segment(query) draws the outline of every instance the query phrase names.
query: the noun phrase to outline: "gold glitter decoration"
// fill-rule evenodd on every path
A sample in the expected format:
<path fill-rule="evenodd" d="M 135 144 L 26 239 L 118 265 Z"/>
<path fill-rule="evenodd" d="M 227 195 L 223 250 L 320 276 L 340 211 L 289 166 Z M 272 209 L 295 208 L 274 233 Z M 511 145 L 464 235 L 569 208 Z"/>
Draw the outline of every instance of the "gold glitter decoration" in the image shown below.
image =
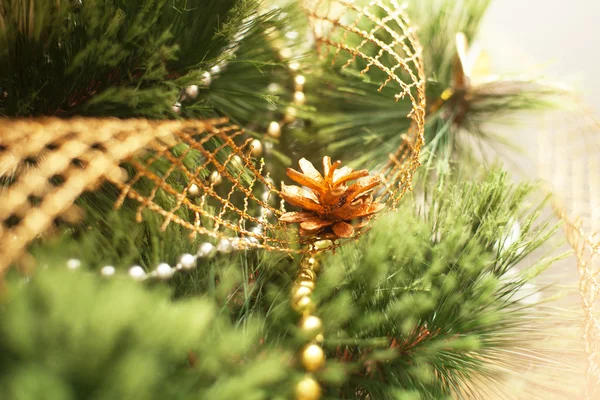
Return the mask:
<path fill-rule="evenodd" d="M 3 186 L 0 192 L 0 276 L 25 250 L 30 241 L 51 228 L 56 218 L 64 214 L 74 215 L 73 203 L 85 190 L 92 190 L 105 180 L 111 183 L 121 192 L 114 207 L 120 208 L 127 198 L 137 201 L 137 218 L 140 223 L 145 209 L 164 217 L 163 229 L 173 223 L 188 229 L 192 235 L 199 234 L 217 238 L 240 238 L 235 243 L 236 248 L 263 248 L 291 253 L 298 251 L 294 237 L 282 238 L 282 230 L 276 218 L 283 213 L 268 202 L 279 193 L 263 171 L 264 163 L 252 157 L 252 139 L 243 135 L 243 131 L 225 119 L 198 121 L 162 121 L 79 118 L 66 120 L 56 118 L 20 119 L 0 119 L 0 178 Z M 210 178 L 211 171 L 220 176 L 223 182 L 217 188 Z M 196 167 L 189 167 L 191 158 L 199 161 Z M 260 210 L 261 215 L 249 215 L 251 210 Z M 251 227 L 260 226 L 260 231 Z"/>
<path fill-rule="evenodd" d="M 578 262 L 579 286 L 584 314 L 584 338 L 588 360 L 586 394 L 587 399 L 596 399 L 600 394 L 600 167 L 600 122 L 575 99 L 564 99 L 571 104 L 575 104 L 579 110 L 584 110 L 583 115 L 579 112 L 554 113 L 547 123 L 548 129 L 541 129 L 545 134 L 538 139 L 538 161 L 540 174 L 549 184 L 551 190 L 554 194 L 554 208 L 562 220 L 567 239 L 573 249 Z M 561 129 L 566 125 L 569 129 Z"/>
<path fill-rule="evenodd" d="M 360 75 L 368 75 L 369 79 L 375 82 L 382 81 L 379 90 L 394 83 L 399 89 L 394 99 L 412 102 L 412 111 L 406 116 L 412 120 L 411 129 L 402 135 L 403 143 L 394 154 L 389 154 L 389 161 L 379 172 L 384 188 L 375 198 L 380 201 L 384 200 L 394 208 L 405 191 L 410 189 L 413 173 L 419 165 L 419 156 L 423 141 L 425 110 L 425 76 L 422 57 L 422 49 L 416 35 L 415 30 L 400 4 L 395 0 L 371 0 L 363 6 L 352 0 L 302 0 L 301 3 L 308 17 L 317 42 L 317 49 L 323 57 L 332 56 L 334 64 L 339 61 L 346 61 L 342 68 L 360 64 Z"/>

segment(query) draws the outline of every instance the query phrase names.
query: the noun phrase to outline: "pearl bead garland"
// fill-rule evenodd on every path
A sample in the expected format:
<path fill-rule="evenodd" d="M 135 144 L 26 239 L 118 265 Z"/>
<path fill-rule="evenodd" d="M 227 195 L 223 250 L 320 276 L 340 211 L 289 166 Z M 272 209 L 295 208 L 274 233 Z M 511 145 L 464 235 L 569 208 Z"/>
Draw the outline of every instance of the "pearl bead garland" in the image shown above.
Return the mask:
<path fill-rule="evenodd" d="M 139 281 L 145 279 L 146 275 L 146 274 L 144 270 L 141 266 L 135 266 L 131 267 L 128 272 L 129 276 L 133 278 L 134 280 Z"/>
<path fill-rule="evenodd" d="M 195 256 L 191 254 L 185 254 L 181 256 L 179 263 L 184 270 L 189 270 L 193 269 L 196 265 L 197 260 Z"/>
<path fill-rule="evenodd" d="M 75 270 L 79 268 L 81 265 L 81 264 L 80 260 L 76 259 L 69 259 L 67 262 L 67 268 L 71 270 Z"/>
<path fill-rule="evenodd" d="M 171 267 L 171 266 L 165 263 L 162 263 L 157 266 L 155 272 L 154 270 L 153 275 L 154 273 L 161 279 L 167 279 L 171 277 L 173 275 L 174 271 Z"/>
<path fill-rule="evenodd" d="M 176 272 L 181 270 L 190 271 L 196 268 L 198 259 L 208 259 L 214 256 L 217 252 L 223 254 L 228 254 L 235 250 L 243 250 L 247 249 L 247 244 L 252 244 L 256 245 L 260 241 L 255 237 L 250 236 L 242 238 L 234 238 L 230 239 L 224 238 L 220 239 L 216 246 L 209 242 L 201 243 L 196 254 L 192 254 L 186 253 L 180 256 L 178 263 L 173 267 L 166 263 L 161 263 L 152 271 L 148 273 L 140 265 L 134 265 L 128 269 L 128 273 L 129 277 L 136 281 L 143 281 L 153 278 L 164 280 L 170 279 Z M 117 272 L 115 267 L 111 265 L 105 265 L 100 270 L 100 275 L 107 278 L 115 276 Z M 69 259 L 66 263 L 67 268 L 71 270 L 79 269 L 81 265 L 81 261 L 77 259 Z M 262 226 L 258 225 L 250 229 L 251 233 L 261 234 L 262 230 Z"/>
<path fill-rule="evenodd" d="M 104 266 L 100 271 L 101 275 L 105 277 L 110 277 L 114 275 L 116 271 L 116 269 L 112 266 Z"/>

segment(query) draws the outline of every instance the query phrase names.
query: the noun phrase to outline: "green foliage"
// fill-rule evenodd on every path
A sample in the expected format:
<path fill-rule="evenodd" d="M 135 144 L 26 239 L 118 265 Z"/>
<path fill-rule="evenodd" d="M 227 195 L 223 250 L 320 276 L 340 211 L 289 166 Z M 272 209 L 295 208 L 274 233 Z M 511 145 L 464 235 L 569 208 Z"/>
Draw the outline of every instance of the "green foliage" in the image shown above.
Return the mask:
<path fill-rule="evenodd" d="M 370 233 L 353 248 L 347 247 L 323 260 L 324 271 L 316 291 L 319 312 L 325 323 L 326 346 L 330 360 L 322 378 L 330 384 L 330 398 L 374 398 L 381 399 L 404 398 L 432 399 L 451 398 L 481 375 L 492 378 L 493 351 L 517 345 L 520 330 L 528 323 L 522 317 L 528 312 L 518 288 L 549 265 L 550 260 L 542 260 L 536 265 L 529 266 L 522 275 L 512 278 L 507 274 L 521 260 L 544 242 L 553 231 L 544 225 L 536 226 L 537 210 L 525 202 L 532 189 L 529 185 L 510 186 L 506 175 L 496 170 L 480 182 L 440 185 L 422 206 L 421 215 L 415 214 L 415 204 L 407 201 L 400 211 L 379 219 Z M 506 243 L 512 225 L 518 220 L 521 224 L 521 234 L 511 243 Z M 338 368 L 347 371 L 341 378 L 330 372 Z"/>
<path fill-rule="evenodd" d="M 273 398 L 268 392 L 284 395 L 289 384 L 278 388 L 287 379 L 285 361 L 290 357 L 284 352 L 266 351 L 258 345 L 260 337 L 257 322 L 247 322 L 243 329 L 234 329 L 225 316 L 220 316 L 213 302 L 206 299 L 192 299 L 175 302 L 169 299 L 168 291 L 147 289 L 126 279 L 102 280 L 86 273 L 63 271 L 53 268 L 37 275 L 30 282 L 13 282 L 0 310 L 0 397 L 8 399 L 113 399 L 117 398 L 160 399 L 208 398 L 219 399 L 258 399 Z"/>
<path fill-rule="evenodd" d="M 11 117 L 42 115 L 70 116 L 75 115 L 164 118 L 174 118 L 173 104 L 179 101 L 182 89 L 192 84 L 200 85 L 199 98 L 184 100 L 181 116 L 193 118 L 227 114 L 237 122 L 247 122 L 257 117 L 257 111 L 266 112 L 273 99 L 266 100 L 264 94 L 271 72 L 283 73 L 275 59 L 275 54 L 264 34 L 265 25 L 278 24 L 275 11 L 260 15 L 257 9 L 259 2 L 255 0 L 168 1 L 164 0 L 107 1 L 97 0 L 82 2 L 62 0 L 56 2 L 9 0 L 0 4 L 0 81 L 0 87 L 8 92 L 8 97 L 0 99 L 0 113 Z M 215 66 L 220 66 L 219 72 L 212 71 L 214 88 L 203 86 L 203 74 Z M 239 96 L 239 101 L 227 101 L 226 96 Z M 228 62 L 233 62 L 231 73 L 225 67 Z"/>

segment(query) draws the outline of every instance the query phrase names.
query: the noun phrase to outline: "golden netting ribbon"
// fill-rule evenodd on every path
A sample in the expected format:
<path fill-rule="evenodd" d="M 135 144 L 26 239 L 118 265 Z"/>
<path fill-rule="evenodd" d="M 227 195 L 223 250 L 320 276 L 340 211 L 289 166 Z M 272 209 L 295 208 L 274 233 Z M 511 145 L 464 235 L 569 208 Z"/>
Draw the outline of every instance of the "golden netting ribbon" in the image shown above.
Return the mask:
<path fill-rule="evenodd" d="M 163 227 L 175 222 L 191 232 L 218 238 L 244 237 L 255 239 L 240 241 L 240 246 L 255 247 L 291 252 L 295 247 L 291 239 L 285 240 L 269 231 L 278 229 L 277 217 L 282 211 L 270 205 L 269 196 L 279 193 L 263 172 L 264 163 L 249 156 L 251 139 L 242 137 L 243 131 L 223 119 L 200 121 L 173 121 L 159 122 L 137 119 L 130 120 L 78 118 L 74 119 L 41 118 L 28 120 L 3 119 L 0 123 L 0 175 L 4 181 L 0 194 L 0 274 L 25 250 L 28 243 L 49 228 L 55 220 L 72 207 L 73 203 L 84 191 L 94 189 L 103 181 L 111 182 L 121 192 L 114 206 L 120 207 L 127 197 L 136 200 L 138 221 L 146 209 L 164 217 Z M 229 184 L 219 191 L 207 175 L 215 171 Z M 263 215 L 249 215 L 248 208 L 260 209 Z M 200 189 L 197 197 L 188 193 L 193 185 Z M 260 233 L 250 228 L 252 222 L 262 226 Z M 159 163 L 166 165 L 163 169 L 155 167 Z"/>
<path fill-rule="evenodd" d="M 164 218 L 163 227 L 177 223 L 194 234 L 207 235 L 214 238 L 243 239 L 236 242 L 241 248 L 261 248 L 288 253 L 314 251 L 300 245 L 298 235 L 283 229 L 277 218 L 284 212 L 278 190 L 265 172 L 264 161 L 251 158 L 251 139 L 238 127 L 228 123 L 226 119 L 195 121 L 162 121 L 76 118 L 72 119 L 41 118 L 17 120 L 5 119 L 0 121 L 0 267 L 0 276 L 24 252 L 31 241 L 48 230 L 57 218 L 72 209 L 74 203 L 83 192 L 97 188 L 103 182 L 109 182 L 120 194 L 114 205 L 120 208 L 126 200 L 136 203 L 138 221 L 142 219 L 145 209 Z M 305 7 L 309 20 L 316 32 L 318 26 L 330 25 L 327 31 L 317 34 L 318 44 L 336 48 L 336 57 L 348 56 L 347 66 L 360 59 L 367 63 L 361 72 L 366 75 L 373 66 L 380 74 L 371 74 L 372 80 L 381 79 L 381 88 L 393 82 L 400 87 L 396 99 L 410 101 L 412 125 L 408 132 L 402 133 L 403 143 L 379 172 L 385 187 L 378 196 L 393 207 L 410 186 L 423 141 L 425 106 L 425 79 L 421 57 L 421 48 L 408 19 L 396 1 L 371 1 L 370 6 L 360 9 L 345 1 L 331 2 L 341 11 L 335 19 L 321 12 L 328 2 L 316 2 L 315 8 Z M 218 186 L 209 177 L 215 173 L 224 184 Z M 341 246 L 341 240 L 328 248 Z M 351 16 L 353 22 L 343 22 Z"/>
<path fill-rule="evenodd" d="M 393 83 L 398 89 L 394 100 L 410 101 L 412 111 L 406 116 L 413 121 L 408 132 L 400 132 L 403 142 L 396 152 L 389 155 L 389 160 L 379 172 L 386 189 L 379 197 L 394 207 L 404 193 L 410 189 L 413 173 L 419 165 L 419 154 L 424 141 L 425 110 L 426 106 L 425 87 L 426 78 L 422 58 L 422 48 L 415 33 L 415 29 L 404 11 L 404 7 L 395 0 L 371 0 L 362 7 L 351 0 L 302 0 L 301 3 L 308 17 L 317 42 L 317 51 L 324 57 L 330 57 L 333 65 L 340 61 L 344 64 L 340 68 L 357 67 L 362 75 L 368 75 L 371 80 L 380 83 L 379 91 Z"/>

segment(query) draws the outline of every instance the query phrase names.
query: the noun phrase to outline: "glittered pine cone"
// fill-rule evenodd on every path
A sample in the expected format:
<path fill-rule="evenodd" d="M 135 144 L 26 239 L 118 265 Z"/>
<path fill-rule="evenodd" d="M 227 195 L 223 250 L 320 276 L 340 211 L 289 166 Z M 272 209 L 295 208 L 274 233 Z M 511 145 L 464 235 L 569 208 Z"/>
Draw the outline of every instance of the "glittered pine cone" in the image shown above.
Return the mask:
<path fill-rule="evenodd" d="M 325 156 L 323 160 L 323 176 L 318 172 L 311 162 L 303 158 L 299 162 L 302 173 L 288 167 L 287 175 L 295 182 L 305 187 L 283 185 L 281 195 L 287 202 L 304 210 L 300 212 L 287 212 L 280 217 L 280 222 L 291 223 L 300 223 L 299 233 L 303 236 L 318 236 L 330 239 L 352 237 L 357 229 L 364 227 L 372 216 L 384 208 L 383 204 L 373 202 L 372 190 L 380 184 L 381 180 L 378 176 L 370 176 L 367 170 L 354 171 L 347 166 L 340 168 L 341 160 L 332 164 L 330 157 Z M 348 183 L 355 180 L 353 184 Z"/>

